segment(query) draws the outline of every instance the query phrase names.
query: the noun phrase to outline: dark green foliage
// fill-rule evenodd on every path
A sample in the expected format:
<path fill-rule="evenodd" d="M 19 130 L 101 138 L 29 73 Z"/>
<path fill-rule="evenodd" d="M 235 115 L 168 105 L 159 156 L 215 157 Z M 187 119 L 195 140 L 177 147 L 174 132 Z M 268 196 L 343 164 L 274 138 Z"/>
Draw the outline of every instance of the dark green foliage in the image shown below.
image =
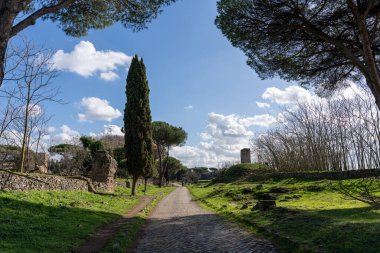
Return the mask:
<path fill-rule="evenodd" d="M 146 23 L 148 23 L 153 19 L 161 12 L 161 8 L 174 2 L 174 0 L 110 0 L 106 1 L 102 0 L 82 0 L 78 1 L 74 1 L 66 7 L 62 8 L 55 12 L 43 16 L 43 19 L 49 19 L 56 23 L 68 34 L 72 36 L 83 36 L 87 34 L 88 30 L 93 29 L 103 29 L 111 25 L 116 22 L 120 22 L 127 28 L 131 28 L 135 30 L 139 30 L 145 27 Z M 42 3 L 45 6 L 50 6 L 62 1 L 52 0 L 36 0 L 29 2 L 31 3 L 24 8 L 24 12 L 30 13 L 40 8 Z"/>
<path fill-rule="evenodd" d="M 183 129 L 182 127 L 171 126 L 171 130 L 169 133 L 167 145 L 169 147 L 180 145 L 184 144 L 187 138 L 187 134 Z"/>
<path fill-rule="evenodd" d="M 152 123 L 152 135 L 154 143 L 157 145 L 157 148 L 161 148 L 160 147 L 164 148 L 166 145 L 169 138 L 170 132 L 171 129 L 169 124 L 165 122 L 160 121 L 156 121 Z"/>
<path fill-rule="evenodd" d="M 165 122 L 160 121 L 156 121 L 152 123 L 153 129 L 153 137 L 154 143 L 158 146 L 166 147 L 170 146 L 169 147 L 182 144 L 186 141 L 187 137 L 187 133 L 180 127 L 173 126 Z"/>
<path fill-rule="evenodd" d="M 95 154 L 96 151 L 101 150 L 105 150 L 104 146 L 102 142 L 91 137 L 85 136 L 80 137 L 80 139 L 82 143 L 83 147 L 91 152 L 91 154 Z"/>
<path fill-rule="evenodd" d="M 159 185 L 162 186 L 163 182 L 162 182 L 165 175 L 168 179 L 168 172 L 165 165 L 163 161 L 164 157 L 164 153 L 166 152 L 166 157 L 169 157 L 169 151 L 171 147 L 178 145 L 182 145 L 186 141 L 187 137 L 187 133 L 180 127 L 176 127 L 169 124 L 165 122 L 160 121 L 152 122 L 153 134 L 152 133 L 154 145 L 156 145 L 159 162 L 158 175 L 159 173 Z"/>
<path fill-rule="evenodd" d="M 66 34 L 77 37 L 86 35 L 90 29 L 103 29 L 119 21 L 125 28 L 131 28 L 136 31 L 145 28 L 147 23 L 151 22 L 161 11 L 163 7 L 175 2 L 175 0 L 42 0 L 12 1 L 8 0 L 6 1 L 0 1 L 0 28 L 1 32 L 0 37 L 0 87 L 4 77 L 4 67 L 6 63 L 6 53 L 9 40 L 28 27 L 34 25 L 40 19 L 44 20 L 48 19 L 57 24 Z"/>
<path fill-rule="evenodd" d="M 180 170 L 184 168 L 184 165 L 178 159 L 168 156 L 170 157 L 165 158 L 164 163 L 166 167 L 167 173 L 168 174 L 167 181 L 171 180 L 176 179 L 176 175 Z"/>
<path fill-rule="evenodd" d="M 20 159 L 20 156 L 21 148 L 17 146 L 7 145 L 0 145 L 0 164 L 4 162 L 4 163 L 8 161 L 15 161 Z M 30 152 L 34 152 L 32 151 L 30 150 Z"/>
<path fill-rule="evenodd" d="M 76 145 L 70 144 L 59 144 L 57 145 L 56 145 L 49 147 L 48 151 L 52 153 L 62 154 L 60 155 L 62 155 L 66 153 L 71 152 L 74 150 L 77 150 L 82 148 Z"/>
<path fill-rule="evenodd" d="M 0 145 L 0 153 L 13 152 L 20 152 L 21 148 L 17 146 L 7 145 Z"/>
<path fill-rule="evenodd" d="M 83 161 L 83 166 L 84 170 L 88 173 L 92 170 L 92 165 L 96 151 L 102 150 L 106 150 L 109 154 L 111 150 L 105 148 L 102 142 L 91 137 L 85 136 L 80 137 L 83 147 L 86 151 L 86 153 L 85 157 Z"/>
<path fill-rule="evenodd" d="M 185 182 L 186 180 L 187 175 L 189 171 L 188 168 L 184 167 L 182 167 L 178 172 L 177 170 L 176 176 L 176 180 L 179 181 Z"/>
<path fill-rule="evenodd" d="M 125 145 L 126 157 L 127 157 L 126 166 L 128 171 L 133 177 L 132 194 L 135 194 L 135 185 L 137 180 L 140 176 L 149 175 L 152 169 L 153 155 L 152 130 L 151 115 L 149 101 L 149 89 L 145 66 L 142 59 L 141 62 L 136 55 L 133 59 L 128 73 L 126 91 L 127 102 L 125 106 L 124 117 Z"/>
<path fill-rule="evenodd" d="M 87 176 L 91 168 L 92 162 L 92 157 L 89 151 L 85 150 L 83 147 L 75 145 L 69 144 L 60 144 L 53 146 L 49 147 L 48 151 L 51 153 L 55 153 L 60 155 L 63 157 L 58 161 L 49 161 L 49 169 L 53 174 L 66 175 L 83 175 Z"/>
<path fill-rule="evenodd" d="M 379 70 L 378 65 L 380 41 L 378 22 L 379 8 L 379 1 L 372 1 L 369 11 L 364 11 L 362 3 L 368 1 L 333 1 L 323 0 L 299 1 L 277 0 L 272 1 L 262 0 L 219 0 L 218 5 L 218 15 L 216 19 L 216 25 L 231 42 L 233 46 L 242 49 L 248 58 L 247 63 L 258 73 L 261 78 L 272 78 L 276 75 L 287 80 L 294 80 L 302 84 L 320 86 L 326 89 L 333 89 L 342 86 L 347 79 L 358 81 L 364 77 L 370 89 L 377 99 L 377 103 L 379 107 Z"/>
<path fill-rule="evenodd" d="M 256 172 L 257 172 L 263 173 L 271 171 L 265 167 L 265 165 L 259 163 L 255 163 L 253 164 L 240 164 L 234 165 L 226 169 L 220 173 L 219 177 L 215 179 L 218 182 L 230 182 L 245 179 L 251 175 Z"/>
<path fill-rule="evenodd" d="M 124 147 L 120 147 L 118 148 L 114 148 L 113 151 L 113 157 L 117 162 L 118 166 L 117 175 L 119 177 L 126 177 L 127 175 L 126 164 L 125 153 L 125 149 Z"/>

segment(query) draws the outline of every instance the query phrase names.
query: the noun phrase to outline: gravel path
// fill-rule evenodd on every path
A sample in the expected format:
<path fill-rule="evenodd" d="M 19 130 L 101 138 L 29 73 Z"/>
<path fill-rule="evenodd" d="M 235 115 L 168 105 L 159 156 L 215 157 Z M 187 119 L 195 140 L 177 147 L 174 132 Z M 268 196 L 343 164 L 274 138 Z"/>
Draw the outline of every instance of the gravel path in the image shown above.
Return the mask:
<path fill-rule="evenodd" d="M 214 214 L 204 210 L 194 202 L 192 200 L 187 188 L 183 187 L 179 187 L 162 200 L 157 206 L 150 216 L 141 236 L 134 249 L 134 253 L 200 252 L 237 252 L 242 253 L 246 252 L 265 253 L 275 253 L 277 252 L 272 244 L 266 241 L 256 238 L 251 234 L 240 228 L 236 225 L 226 221 Z"/>

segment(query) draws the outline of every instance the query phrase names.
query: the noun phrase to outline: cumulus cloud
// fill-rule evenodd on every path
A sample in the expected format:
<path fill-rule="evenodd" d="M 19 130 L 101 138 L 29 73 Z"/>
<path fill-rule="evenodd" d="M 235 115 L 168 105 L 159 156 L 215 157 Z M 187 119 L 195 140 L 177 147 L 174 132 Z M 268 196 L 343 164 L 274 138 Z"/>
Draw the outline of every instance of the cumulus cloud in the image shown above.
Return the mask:
<path fill-rule="evenodd" d="M 78 116 L 78 120 L 83 122 L 85 121 L 102 120 L 111 122 L 112 120 L 117 118 L 121 116 L 122 115 L 120 111 L 119 110 L 112 107 L 107 100 L 98 98 L 96 97 L 86 97 L 81 100 L 80 105 L 84 111 L 84 113 L 79 113 Z"/>
<path fill-rule="evenodd" d="M 189 111 L 193 109 L 193 106 L 191 105 L 189 105 L 185 107 L 184 108 L 185 111 Z"/>
<path fill-rule="evenodd" d="M 62 50 L 58 50 L 53 56 L 52 61 L 55 69 L 72 72 L 84 77 L 89 77 L 99 73 L 100 74 L 100 78 L 106 81 L 113 81 L 119 78 L 119 77 L 115 71 L 120 67 L 129 65 L 132 59 L 132 57 L 122 52 L 108 51 L 98 51 L 92 43 L 88 41 L 81 41 L 76 45 L 72 51 L 67 53 Z"/>
<path fill-rule="evenodd" d="M 100 78 L 106 81 L 113 81 L 119 79 L 119 76 L 117 75 L 118 74 L 112 71 L 108 71 L 110 72 L 105 72 L 100 74 Z"/>
<path fill-rule="evenodd" d="M 248 127 L 251 126 L 259 126 L 266 127 L 271 125 L 277 122 L 276 118 L 271 115 L 267 114 L 262 114 L 264 115 L 256 115 L 252 117 L 243 118 L 239 120 L 241 124 Z"/>
<path fill-rule="evenodd" d="M 257 107 L 262 108 L 269 108 L 270 106 L 270 104 L 262 102 L 256 102 Z"/>
<path fill-rule="evenodd" d="M 95 137 L 100 137 L 109 135 L 124 136 L 124 134 L 121 130 L 121 127 L 120 127 L 116 125 L 108 124 L 110 125 L 104 125 L 104 127 L 102 131 L 98 133 L 90 133 L 90 136 Z"/>
<path fill-rule="evenodd" d="M 80 137 L 80 133 L 72 129 L 68 126 L 66 125 L 62 125 L 60 128 L 60 133 L 56 134 L 53 138 L 53 142 L 58 144 L 61 143 L 72 143 L 77 141 Z"/>
<path fill-rule="evenodd" d="M 46 129 L 48 133 L 52 133 L 56 131 L 56 128 L 52 126 L 50 126 Z"/>
<path fill-rule="evenodd" d="M 253 131 L 248 128 L 252 126 L 267 126 L 276 122 L 275 118 L 267 114 L 261 115 L 256 115 L 252 117 L 244 117 L 234 114 L 228 115 L 218 114 L 213 112 L 208 114 L 208 123 L 204 132 L 200 133 L 201 140 L 199 144 L 195 146 L 183 146 L 173 148 L 171 155 L 182 161 L 187 167 L 202 166 L 216 166 L 220 163 L 234 161 L 238 161 L 240 156 L 240 150 L 243 148 L 250 147 L 250 140 L 254 135 Z"/>
<path fill-rule="evenodd" d="M 266 89 L 262 96 L 263 99 L 268 100 L 277 104 L 281 105 L 285 105 L 294 103 L 300 101 L 304 101 L 311 100 L 313 95 L 307 90 L 301 87 L 297 86 L 289 86 L 282 90 L 276 87 L 271 87 Z"/>

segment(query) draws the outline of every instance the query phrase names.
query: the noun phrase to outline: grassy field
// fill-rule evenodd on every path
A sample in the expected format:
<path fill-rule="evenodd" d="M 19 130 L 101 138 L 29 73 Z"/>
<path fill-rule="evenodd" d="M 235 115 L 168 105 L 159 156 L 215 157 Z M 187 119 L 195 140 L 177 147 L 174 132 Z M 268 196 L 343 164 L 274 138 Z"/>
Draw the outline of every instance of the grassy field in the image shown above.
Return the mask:
<path fill-rule="evenodd" d="M 30 252 L 69 252 L 79 246 L 86 236 L 102 225 L 120 217 L 121 214 L 125 213 L 138 203 L 139 197 L 130 197 L 130 189 L 118 187 L 114 194 L 102 195 L 79 191 L 40 191 L 18 192 L 0 192 L 0 252 L 21 252 L 25 253 Z M 153 186 L 149 186 L 146 195 L 156 195 L 169 192 L 170 188 L 160 188 Z M 138 194 L 143 196 L 142 188 L 138 188 Z"/>
<path fill-rule="evenodd" d="M 358 253 L 362 252 L 371 253 L 380 252 L 380 210 L 373 208 L 366 204 L 355 200 L 349 199 L 335 190 L 337 181 L 321 180 L 317 181 L 294 179 L 284 179 L 282 180 L 269 180 L 262 182 L 217 184 L 209 185 L 203 184 L 190 186 L 189 188 L 195 200 L 199 201 L 202 205 L 236 221 L 246 226 L 255 232 L 275 241 L 280 247 L 293 252 L 321 252 Z M 277 198 L 277 208 L 271 211 L 250 210 L 255 203 L 254 195 L 258 192 L 268 192 Z M 248 208 L 242 209 L 244 204 L 248 204 Z M 351 181 L 345 179 L 346 183 Z"/>

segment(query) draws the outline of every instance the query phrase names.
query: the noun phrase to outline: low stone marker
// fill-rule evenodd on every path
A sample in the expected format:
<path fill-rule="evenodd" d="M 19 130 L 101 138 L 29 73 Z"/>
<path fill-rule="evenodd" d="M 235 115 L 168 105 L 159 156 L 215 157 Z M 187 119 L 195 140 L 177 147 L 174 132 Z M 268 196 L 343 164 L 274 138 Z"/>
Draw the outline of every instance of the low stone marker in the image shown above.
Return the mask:
<path fill-rule="evenodd" d="M 259 195 L 258 197 L 258 201 L 256 205 L 251 209 L 253 210 L 257 210 L 266 211 L 272 209 L 274 209 L 276 206 L 276 198 L 266 193 Z"/>
<path fill-rule="evenodd" d="M 107 151 L 101 150 L 95 152 L 94 160 L 92 166 L 91 176 L 94 187 L 98 190 L 109 192 L 114 192 L 115 186 L 115 181 L 114 177 L 117 169 L 117 164 L 116 160 L 109 155 Z"/>

